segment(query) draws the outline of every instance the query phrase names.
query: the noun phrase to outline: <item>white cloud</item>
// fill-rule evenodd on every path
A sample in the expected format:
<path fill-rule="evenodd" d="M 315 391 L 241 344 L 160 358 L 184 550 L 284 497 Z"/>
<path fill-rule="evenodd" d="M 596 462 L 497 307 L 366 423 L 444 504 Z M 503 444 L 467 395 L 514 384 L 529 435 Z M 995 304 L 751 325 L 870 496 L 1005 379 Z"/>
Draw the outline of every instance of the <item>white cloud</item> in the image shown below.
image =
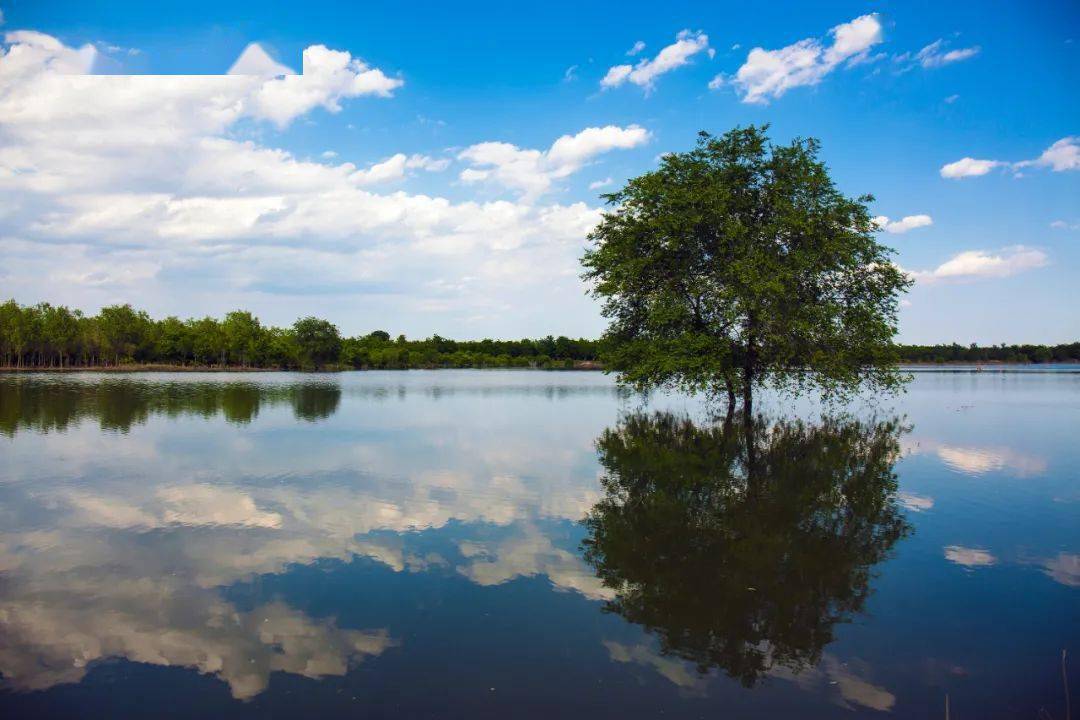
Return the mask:
<path fill-rule="evenodd" d="M 1080 170 L 1080 137 L 1068 136 L 1055 142 L 1037 158 L 1013 163 L 995 160 L 977 160 L 969 157 L 944 165 L 940 171 L 941 177 L 954 179 L 984 175 L 998 167 L 1009 167 L 1015 171 L 1030 167 L 1047 167 L 1056 172 Z"/>
<path fill-rule="evenodd" d="M 616 87 L 622 84 L 626 81 L 633 69 L 632 65 L 622 65 L 612 66 L 601 80 L 601 85 L 606 88 L 611 87 Z"/>
<path fill-rule="evenodd" d="M 294 70 L 275 61 L 260 44 L 253 42 L 246 46 L 241 54 L 226 73 L 230 75 L 250 75 L 265 78 L 270 78 L 297 74 Z"/>
<path fill-rule="evenodd" d="M 959 94 L 953 94 L 947 97 L 943 100 L 947 104 L 952 104 L 956 102 L 959 98 Z"/>
<path fill-rule="evenodd" d="M 1061 139 L 1055 142 L 1034 160 L 1024 161 L 1013 164 L 1018 168 L 1033 166 L 1040 167 L 1048 167 L 1057 172 L 1080 170 L 1080 137 L 1070 136 Z"/>
<path fill-rule="evenodd" d="M 601 180 L 597 180 L 589 184 L 588 188 L 591 190 L 595 190 L 607 187 L 613 184 L 613 180 L 610 176 Z"/>
<path fill-rule="evenodd" d="M 751 50 L 745 62 L 730 80 L 742 96 L 742 101 L 748 103 L 766 103 L 771 99 L 778 98 L 794 87 L 815 85 L 834 70 L 844 65 L 851 66 L 867 59 L 870 49 L 882 41 L 882 26 L 876 14 L 868 14 L 830 29 L 832 43 L 827 47 L 817 38 L 808 38 L 776 50 L 767 50 L 757 46 Z M 709 84 L 713 89 L 724 83 L 720 75 Z"/>
<path fill-rule="evenodd" d="M 337 157 L 337 152 L 330 150 L 328 150 L 321 153 L 321 157 L 325 159 L 332 159 Z"/>
<path fill-rule="evenodd" d="M 626 52 L 626 56 L 634 56 L 640 53 L 645 49 L 646 45 L 644 41 L 639 40 L 634 43 L 631 49 Z"/>
<path fill-rule="evenodd" d="M 450 160 L 420 155 L 392 155 L 371 168 L 300 159 L 283 150 L 243 138 L 245 117 L 284 122 L 312 108 L 346 101 L 358 92 L 379 97 L 390 87 L 347 53 L 305 52 L 305 74 L 267 80 L 254 76 L 89 76 L 93 61 L 47 36 L 22 33 L 0 52 L 0 242 L 0 272 L 6 292 L 30 302 L 43 298 L 87 308 L 138 297 L 155 312 L 220 313 L 223 307 L 247 306 L 274 322 L 291 322 L 298 312 L 295 293 L 305 293 L 305 308 L 346 324 L 392 312 L 406 331 L 461 330 L 471 317 L 487 313 L 478 333 L 520 332 L 523 326 L 543 330 L 552 310 L 521 300 L 523 285 L 543 290 L 567 317 L 584 318 L 581 332 L 592 332 L 592 306 L 576 273 L 578 255 L 600 211 L 582 203 L 537 205 L 511 202 L 452 202 L 444 197 L 372 190 L 413 171 L 445 169 Z M 601 151 L 643 142 L 648 132 L 633 128 L 596 128 L 561 140 L 545 153 L 541 169 L 548 183 L 575 170 Z M 320 300 L 316 293 L 365 293 L 364 317 L 350 320 L 334 299 Z M 286 98 L 280 107 L 266 105 L 275 96 Z M 451 295 L 440 288 L 461 287 Z"/>
<path fill-rule="evenodd" d="M 649 90 L 653 89 L 656 79 L 660 76 L 687 64 L 693 56 L 708 49 L 708 36 L 701 32 L 693 32 L 689 30 L 684 30 L 678 33 L 676 42 L 663 48 L 653 59 L 642 59 L 635 65 L 617 65 L 610 68 L 600 83 L 603 88 L 613 88 L 629 82 Z"/>
<path fill-rule="evenodd" d="M 409 169 L 422 169 L 433 172 L 445 170 L 451 162 L 447 159 L 435 159 L 425 155 L 416 154 L 408 156 L 402 153 L 398 153 L 383 161 L 375 164 L 366 169 L 353 171 L 348 178 L 359 186 L 367 186 L 389 182 L 399 181 L 405 178 Z"/>
<path fill-rule="evenodd" d="M 1050 223 L 1050 227 L 1054 229 L 1069 230 L 1080 230 L 1080 222 L 1072 222 L 1072 223 L 1062 220 L 1055 220 Z"/>
<path fill-rule="evenodd" d="M 918 64 L 927 69 L 939 67 L 944 65 L 969 59 L 976 56 L 980 51 L 979 46 L 950 50 L 946 50 L 944 40 L 940 39 L 922 48 L 913 58 Z"/>
<path fill-rule="evenodd" d="M 997 560 L 990 552 L 982 549 L 965 547 L 956 545 L 944 547 L 944 557 L 951 562 L 961 565 L 968 568 L 985 567 L 996 564 Z"/>
<path fill-rule="evenodd" d="M 893 221 L 886 216 L 878 216 L 873 219 L 874 224 L 878 226 L 883 231 L 894 234 L 903 234 L 909 231 L 917 228 L 931 226 L 933 223 L 931 216 L 923 214 L 906 216 L 899 220 Z"/>
<path fill-rule="evenodd" d="M 1048 257 L 1043 251 L 1019 245 L 1005 248 L 995 253 L 979 250 L 964 251 L 954 256 L 933 270 L 912 272 L 912 277 L 921 282 L 958 281 L 1009 277 L 1025 271 L 1045 267 L 1048 263 Z"/>
<path fill-rule="evenodd" d="M 69 48 L 53 37 L 36 31 L 22 30 L 5 33 L 4 42 L 10 46 L 3 56 L 3 73 L 10 78 L 24 78 L 43 69 L 51 73 L 62 75 L 79 75 L 91 73 L 99 54 L 97 49 L 91 44 L 85 44 L 79 49 Z"/>
<path fill-rule="evenodd" d="M 395 89 L 404 85 L 402 80 L 388 77 L 380 69 L 370 67 L 358 58 L 354 58 L 347 52 L 332 50 L 322 45 L 314 45 L 303 50 L 303 75 L 287 75 L 266 81 L 255 91 L 251 99 L 252 113 L 257 118 L 270 120 L 280 127 L 287 125 L 296 117 L 320 106 L 330 112 L 339 112 L 341 99 L 370 95 L 390 97 Z"/>
<path fill-rule="evenodd" d="M 548 191 L 554 182 L 576 172 L 595 156 L 616 149 L 629 149 L 643 144 L 651 138 L 649 132 L 636 124 L 624 127 L 610 126 L 587 128 L 574 135 L 564 135 L 557 139 L 548 150 L 523 149 L 506 142 L 486 142 L 473 145 L 461 151 L 458 158 L 472 164 L 458 175 L 466 183 L 492 181 L 519 192 L 527 199 L 533 199 Z"/>
<path fill-rule="evenodd" d="M 940 172 L 941 177 L 949 179 L 955 179 L 985 175 L 995 168 L 1008 164 L 1000 161 L 965 157 L 957 161 L 949 163 L 941 167 Z"/>

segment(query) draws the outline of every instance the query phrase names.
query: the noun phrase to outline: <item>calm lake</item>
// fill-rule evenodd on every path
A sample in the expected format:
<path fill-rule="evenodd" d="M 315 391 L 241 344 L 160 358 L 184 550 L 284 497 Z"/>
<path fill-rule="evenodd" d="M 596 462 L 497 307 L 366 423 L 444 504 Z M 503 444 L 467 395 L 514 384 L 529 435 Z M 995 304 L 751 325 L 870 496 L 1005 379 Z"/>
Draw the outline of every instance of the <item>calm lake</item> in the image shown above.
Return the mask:
<path fill-rule="evenodd" d="M 625 395 L 600 372 L 432 371 L 295 374 L 0 375 L 0 717 L 533 717 L 944 718 L 947 695 L 952 718 L 1065 718 L 1064 648 L 1075 718 L 1080 693 L 1080 368 L 1057 367 L 1048 372 L 917 372 L 905 395 L 835 409 L 765 396 L 758 423 L 726 422 L 693 397 Z"/>

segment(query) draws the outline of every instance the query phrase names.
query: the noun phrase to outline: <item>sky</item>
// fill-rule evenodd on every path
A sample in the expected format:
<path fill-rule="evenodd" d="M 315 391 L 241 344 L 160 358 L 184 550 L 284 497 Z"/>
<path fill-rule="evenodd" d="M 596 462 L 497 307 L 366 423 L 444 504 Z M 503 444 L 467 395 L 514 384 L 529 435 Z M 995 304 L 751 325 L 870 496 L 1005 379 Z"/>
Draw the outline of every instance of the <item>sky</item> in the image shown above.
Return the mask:
<path fill-rule="evenodd" d="M 775 142 L 815 136 L 839 189 L 850 195 L 872 194 L 881 237 L 917 282 L 900 304 L 900 342 L 1065 342 L 1080 339 L 1080 5 L 1068 2 L 957 4 L 908 2 L 636 3 L 442 3 L 406 8 L 399 3 L 87 2 L 0 0 L 0 295 L 26 303 L 46 301 L 94 311 L 105 305 L 127 301 L 156 315 L 217 316 L 242 307 L 279 326 L 308 314 L 331 319 L 348 335 L 372 331 L 467 338 L 600 335 L 606 323 L 581 279 L 579 260 L 605 204 L 600 195 L 655 167 L 662 154 L 690 149 L 699 130 L 721 133 L 738 125 L 769 123 Z"/>

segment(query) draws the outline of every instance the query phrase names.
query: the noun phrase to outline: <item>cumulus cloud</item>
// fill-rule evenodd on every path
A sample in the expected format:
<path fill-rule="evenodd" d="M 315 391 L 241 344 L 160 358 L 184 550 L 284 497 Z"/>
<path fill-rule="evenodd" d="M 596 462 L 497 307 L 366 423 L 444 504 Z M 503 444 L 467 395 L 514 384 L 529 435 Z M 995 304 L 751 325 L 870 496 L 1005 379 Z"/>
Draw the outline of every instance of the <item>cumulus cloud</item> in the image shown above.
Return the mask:
<path fill-rule="evenodd" d="M 909 231 L 917 228 L 931 226 L 933 223 L 931 216 L 923 214 L 906 216 L 899 220 L 892 221 L 886 216 L 878 216 L 873 219 L 874 224 L 883 231 L 894 234 L 903 234 Z"/>
<path fill-rule="evenodd" d="M 949 179 L 955 179 L 985 175 L 995 168 L 1003 166 L 1008 164 L 1000 161 L 965 157 L 959 160 L 944 165 L 940 170 L 941 177 Z"/>
<path fill-rule="evenodd" d="M 688 64 L 693 56 L 709 49 L 708 36 L 702 32 L 683 30 L 677 34 L 676 42 L 665 47 L 652 59 L 643 59 L 633 66 L 627 64 L 612 66 L 601 81 L 601 88 L 614 88 L 629 82 L 650 91 L 659 76 Z M 645 46 L 641 42 L 641 48 L 636 43 L 634 47 L 639 53 Z"/>
<path fill-rule="evenodd" d="M 330 112 L 339 112 L 341 100 L 366 95 L 388 97 L 404 83 L 401 79 L 389 77 L 377 68 L 372 68 L 358 58 L 353 58 L 348 52 L 332 50 L 322 45 L 316 45 L 303 50 L 303 75 L 286 75 L 265 81 L 255 91 L 251 99 L 253 116 L 269 120 L 280 126 L 288 125 L 294 118 L 320 106 Z"/>
<path fill-rule="evenodd" d="M 645 49 L 646 45 L 644 41 L 638 40 L 634 44 L 626 53 L 627 56 L 635 56 L 641 52 Z"/>
<path fill-rule="evenodd" d="M 1068 222 L 1060 219 L 1051 222 L 1050 227 L 1054 229 L 1065 230 L 1080 230 L 1080 222 Z"/>
<path fill-rule="evenodd" d="M 942 166 L 940 173 L 943 178 L 955 179 L 985 175 L 995 168 L 1010 168 L 1017 171 L 1030 167 L 1048 167 L 1054 172 L 1060 172 L 1080 170 L 1080 137 L 1070 136 L 1056 141 L 1037 158 L 1013 163 L 996 160 L 981 160 L 968 157 Z"/>
<path fill-rule="evenodd" d="M 649 132 L 638 125 L 623 126 L 588 127 L 574 135 L 562 135 L 547 150 L 523 149 L 506 142 L 486 142 L 473 145 L 460 152 L 457 158 L 471 164 L 458 175 L 462 181 L 468 183 L 491 181 L 518 192 L 527 199 L 533 199 L 548 191 L 554 182 L 578 171 L 590 160 L 599 155 L 617 149 L 629 149 L 646 143 L 650 137 Z"/>
<path fill-rule="evenodd" d="M 488 325 L 481 332 L 517 332 L 550 311 L 519 303 L 523 284 L 546 288 L 571 317 L 589 317 L 576 270 L 578 254 L 600 211 L 582 203 L 539 205 L 510 202 L 452 202 L 444 197 L 375 190 L 412 172 L 444 170 L 449 160 L 397 153 L 365 169 L 326 158 L 307 162 L 262 141 L 245 140 L 245 120 L 281 126 L 316 108 L 335 110 L 351 98 L 389 96 L 402 82 L 342 52 L 315 45 L 304 52 L 304 74 L 191 76 L 89 75 L 97 51 L 91 46 L 73 50 L 51 36 L 23 31 L 9 34 L 0 52 L 0 270 L 7 292 L 34 302 L 42 297 L 83 307 L 140 297 L 168 313 L 221 312 L 223 307 L 245 305 L 275 322 L 291 322 L 297 311 L 292 296 L 299 271 L 315 285 L 370 297 L 364 308 L 373 315 L 393 307 L 404 326 L 420 322 L 428 333 L 433 317 L 452 318 L 460 325 L 483 313 L 505 319 L 506 327 Z M 647 131 L 633 128 L 595 128 L 559 140 L 538 160 L 541 186 L 574 171 L 598 153 L 643 142 Z M 331 316 L 340 303 L 328 302 L 322 310 Z M 490 165 L 491 175 L 502 177 L 504 169 Z"/>
<path fill-rule="evenodd" d="M 431 172 L 438 172 L 446 169 L 449 165 L 449 158 L 436 159 L 425 155 L 415 154 L 408 156 L 402 153 L 398 153 L 383 161 L 372 165 L 368 168 L 355 171 L 349 175 L 349 179 L 361 186 L 365 186 L 388 182 L 399 181 L 405 178 L 408 170 L 421 169 Z"/>
<path fill-rule="evenodd" d="M 610 177 L 608 177 L 603 179 L 592 182 L 588 186 L 590 190 L 595 190 L 607 187 L 613 184 L 613 179 Z"/>
<path fill-rule="evenodd" d="M 870 49 L 883 40 L 882 27 L 877 14 L 868 14 L 834 27 L 828 32 L 833 41 L 827 45 L 817 38 L 808 38 L 776 50 L 769 50 L 759 47 L 752 49 L 743 64 L 732 78 L 727 78 L 740 94 L 744 103 L 766 103 L 771 99 L 779 98 L 792 88 L 815 85 L 837 68 L 855 65 L 868 59 Z M 709 84 L 714 89 L 724 84 L 725 78 L 718 76 Z"/>
<path fill-rule="evenodd" d="M 1015 163 L 1014 167 L 1018 168 L 1029 167 L 1048 167 L 1055 172 L 1071 171 L 1080 170 L 1080 137 L 1070 136 L 1058 140 L 1048 148 L 1036 159 Z"/>
<path fill-rule="evenodd" d="M 1048 264 L 1048 256 L 1038 249 L 1017 245 L 994 252 L 979 250 L 972 250 L 959 253 L 932 270 L 909 273 L 919 282 L 959 281 L 1009 277 L 1026 271 L 1043 267 Z"/>

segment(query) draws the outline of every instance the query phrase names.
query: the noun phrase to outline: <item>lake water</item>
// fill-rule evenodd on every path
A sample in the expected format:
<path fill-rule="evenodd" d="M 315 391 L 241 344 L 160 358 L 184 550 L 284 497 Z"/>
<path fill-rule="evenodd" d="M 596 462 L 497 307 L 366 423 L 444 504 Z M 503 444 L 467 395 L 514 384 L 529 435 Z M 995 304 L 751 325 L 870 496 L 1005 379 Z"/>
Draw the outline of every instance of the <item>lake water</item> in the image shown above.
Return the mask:
<path fill-rule="evenodd" d="M 0 375 L 0 717 L 740 717 L 945 717 L 946 696 L 954 718 L 1065 718 L 1064 648 L 1074 709 L 1080 694 L 1080 373 L 917 373 L 903 396 L 839 409 L 764 397 L 759 422 L 726 422 L 693 398 L 624 396 L 600 373 L 509 371 L 366 372 L 335 375 L 264 374 Z"/>

